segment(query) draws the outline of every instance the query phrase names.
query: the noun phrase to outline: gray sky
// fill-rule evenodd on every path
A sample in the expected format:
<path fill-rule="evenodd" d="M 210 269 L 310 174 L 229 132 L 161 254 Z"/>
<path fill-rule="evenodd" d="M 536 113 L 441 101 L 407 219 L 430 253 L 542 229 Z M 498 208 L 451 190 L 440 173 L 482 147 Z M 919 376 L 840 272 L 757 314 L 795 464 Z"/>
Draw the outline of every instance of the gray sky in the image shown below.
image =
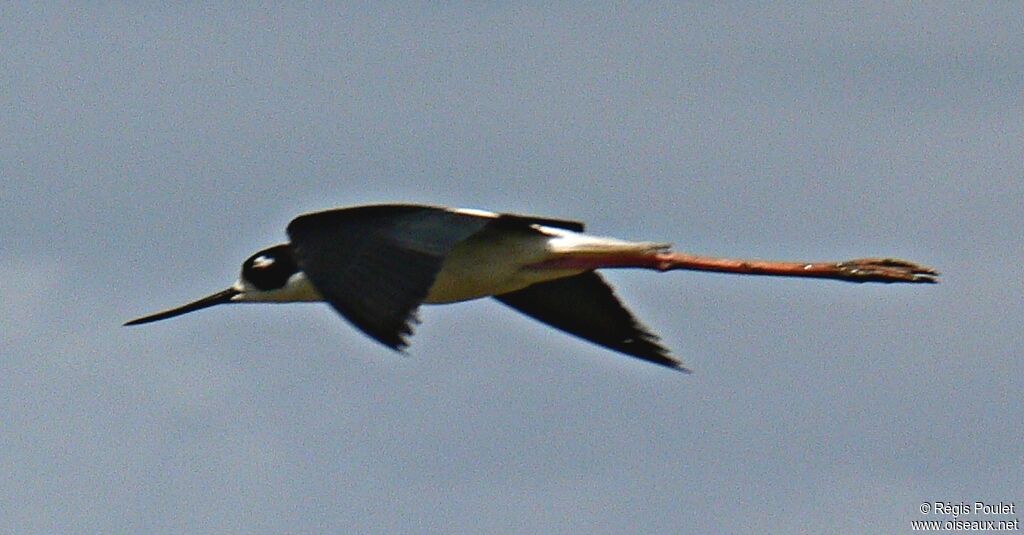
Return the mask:
<path fill-rule="evenodd" d="M 1017 4 L 696 6 L 666 7 L 592 3 L 550 8 L 500 6 L 272 8 L 129 6 L 85 7 L 17 3 L 0 6 L 0 320 L 0 531 L 18 533 L 574 532 L 771 531 L 905 532 L 920 515 L 921 501 L 1024 501 L 1022 367 L 1024 172 L 1024 9 Z M 859 285 L 690 273 L 608 272 L 620 295 L 697 373 L 686 376 L 611 353 L 532 322 L 490 300 L 426 309 L 407 358 L 367 340 L 323 305 L 221 307 L 151 326 L 127 329 L 120 322 L 224 288 L 250 253 L 283 240 L 289 218 L 304 211 L 381 201 L 434 203 L 586 220 L 592 233 L 676 243 L 678 250 L 806 261 L 893 254 L 935 266 L 945 274 L 939 287 Z"/>

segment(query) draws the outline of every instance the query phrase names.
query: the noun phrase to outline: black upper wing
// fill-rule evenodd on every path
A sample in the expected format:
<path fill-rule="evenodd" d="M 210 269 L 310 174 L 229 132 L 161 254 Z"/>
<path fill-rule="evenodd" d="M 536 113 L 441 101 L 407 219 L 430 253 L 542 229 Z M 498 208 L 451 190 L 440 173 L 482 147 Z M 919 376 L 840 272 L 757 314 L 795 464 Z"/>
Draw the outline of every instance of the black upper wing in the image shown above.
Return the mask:
<path fill-rule="evenodd" d="M 407 345 L 406 336 L 411 334 L 416 310 L 428 293 L 447 256 L 456 244 L 488 226 L 532 230 L 531 225 L 536 224 L 581 231 L 584 224 L 577 222 L 507 214 L 486 215 L 421 205 L 372 205 L 330 210 L 299 216 L 290 223 L 287 230 L 297 263 L 323 297 L 342 315 L 365 333 L 391 348 L 400 349 Z"/>
<path fill-rule="evenodd" d="M 400 349 L 408 345 L 405 336 L 411 334 L 416 310 L 426 296 L 451 249 L 459 242 L 487 226 L 494 219 L 476 215 L 458 213 L 435 207 L 408 205 L 375 205 L 326 211 L 299 216 L 288 225 L 288 232 L 298 265 L 325 299 L 341 314 L 369 336 L 394 349 Z"/>
<path fill-rule="evenodd" d="M 681 362 L 670 355 L 668 350 L 659 343 L 659 338 L 644 327 L 620 302 L 609 285 L 596 272 L 586 272 L 581 274 L 533 285 L 518 291 L 495 296 L 497 300 L 531 317 L 556 328 L 619 352 L 658 364 L 688 372 Z"/>

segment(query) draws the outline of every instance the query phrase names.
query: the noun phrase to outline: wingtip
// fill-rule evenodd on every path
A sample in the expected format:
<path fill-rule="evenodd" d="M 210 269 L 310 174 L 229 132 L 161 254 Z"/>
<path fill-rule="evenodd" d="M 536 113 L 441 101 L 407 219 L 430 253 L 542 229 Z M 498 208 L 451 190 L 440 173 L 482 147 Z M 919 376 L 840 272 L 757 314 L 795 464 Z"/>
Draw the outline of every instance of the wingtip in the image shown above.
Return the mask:
<path fill-rule="evenodd" d="M 694 373 L 692 369 L 684 365 L 681 361 L 673 360 L 667 367 L 687 375 L 691 375 Z"/>
<path fill-rule="evenodd" d="M 695 372 L 691 368 L 687 367 L 681 360 L 676 357 L 669 355 L 663 355 L 662 358 L 653 362 L 659 365 L 679 372 L 687 375 L 691 375 Z"/>

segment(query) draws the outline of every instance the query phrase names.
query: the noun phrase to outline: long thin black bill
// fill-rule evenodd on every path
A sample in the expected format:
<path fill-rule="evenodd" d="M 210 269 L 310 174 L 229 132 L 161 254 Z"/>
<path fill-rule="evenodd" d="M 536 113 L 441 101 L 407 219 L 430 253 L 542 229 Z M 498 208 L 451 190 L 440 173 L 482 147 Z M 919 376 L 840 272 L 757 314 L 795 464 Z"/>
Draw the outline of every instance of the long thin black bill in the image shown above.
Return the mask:
<path fill-rule="evenodd" d="M 230 302 L 232 298 L 241 292 L 233 288 L 227 289 L 176 308 L 163 311 L 126 322 L 123 326 L 129 326 L 143 324 L 162 320 L 216 305 Z"/>

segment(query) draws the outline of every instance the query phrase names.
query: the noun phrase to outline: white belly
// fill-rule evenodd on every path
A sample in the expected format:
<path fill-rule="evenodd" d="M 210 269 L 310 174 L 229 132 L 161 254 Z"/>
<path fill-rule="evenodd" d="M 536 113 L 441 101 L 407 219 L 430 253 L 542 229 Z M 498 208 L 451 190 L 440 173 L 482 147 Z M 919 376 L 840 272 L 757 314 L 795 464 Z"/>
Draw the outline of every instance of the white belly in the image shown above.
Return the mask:
<path fill-rule="evenodd" d="M 550 259 L 554 256 L 551 246 L 552 236 L 531 233 L 499 230 L 490 230 L 479 233 L 456 245 L 443 265 L 424 302 L 431 304 L 448 303 L 473 299 L 515 291 L 537 283 L 578 274 L 584 270 L 556 269 L 533 269 L 524 267 Z"/>

